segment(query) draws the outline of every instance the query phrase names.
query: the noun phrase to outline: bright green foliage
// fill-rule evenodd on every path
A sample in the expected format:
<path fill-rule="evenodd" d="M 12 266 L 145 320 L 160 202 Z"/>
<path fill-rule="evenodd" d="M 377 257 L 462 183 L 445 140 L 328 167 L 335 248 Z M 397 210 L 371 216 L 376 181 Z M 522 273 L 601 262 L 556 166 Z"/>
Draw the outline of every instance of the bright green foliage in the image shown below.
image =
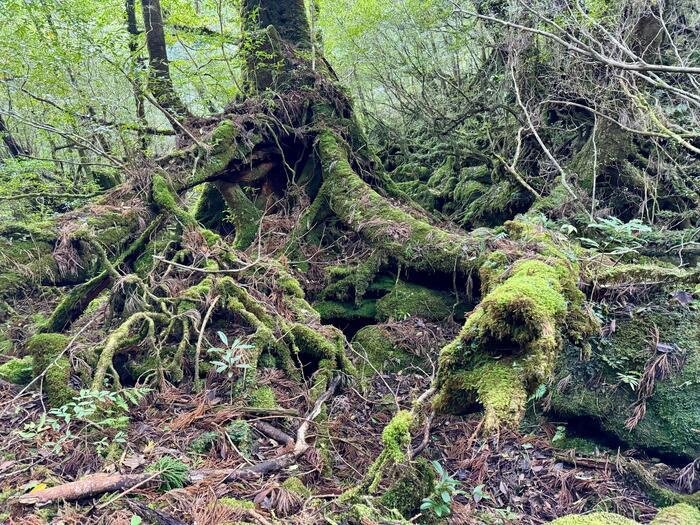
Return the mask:
<path fill-rule="evenodd" d="M 459 494 L 464 494 L 464 492 L 457 489 L 459 482 L 448 474 L 437 460 L 431 463 L 440 478 L 434 483 L 434 487 L 429 497 L 425 497 L 422 501 L 420 509 L 425 512 L 431 512 L 438 518 L 442 518 L 451 514 L 451 506 L 453 497 Z"/>
<path fill-rule="evenodd" d="M 0 366 L 0 378 L 11 383 L 21 385 L 25 385 L 30 382 L 33 377 L 33 359 L 30 355 L 23 358 L 15 358 L 11 359 Z"/>
<path fill-rule="evenodd" d="M 155 462 L 149 465 L 146 469 L 147 472 L 159 473 L 160 479 L 160 490 L 167 491 L 174 489 L 183 487 L 187 484 L 189 471 L 187 465 L 172 457 L 168 456 L 163 456 Z"/>

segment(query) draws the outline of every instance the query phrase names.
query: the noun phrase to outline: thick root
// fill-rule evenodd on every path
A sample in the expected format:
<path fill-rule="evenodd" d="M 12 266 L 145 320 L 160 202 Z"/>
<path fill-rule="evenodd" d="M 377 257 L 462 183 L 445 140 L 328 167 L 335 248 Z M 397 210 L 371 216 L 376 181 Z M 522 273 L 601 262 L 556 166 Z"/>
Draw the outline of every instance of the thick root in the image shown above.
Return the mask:
<path fill-rule="evenodd" d="M 524 410 L 528 388 L 547 380 L 552 373 L 556 356 L 566 335 L 580 343 L 596 330 L 596 325 L 584 308 L 584 296 L 578 289 L 579 267 L 537 224 L 522 221 L 507 223 L 507 229 L 513 244 L 482 258 L 480 272 L 484 298 L 468 318 L 458 338 L 440 352 L 436 409 L 444 412 L 463 413 L 478 400 L 486 409 L 486 430 L 501 424 L 517 425 Z"/>

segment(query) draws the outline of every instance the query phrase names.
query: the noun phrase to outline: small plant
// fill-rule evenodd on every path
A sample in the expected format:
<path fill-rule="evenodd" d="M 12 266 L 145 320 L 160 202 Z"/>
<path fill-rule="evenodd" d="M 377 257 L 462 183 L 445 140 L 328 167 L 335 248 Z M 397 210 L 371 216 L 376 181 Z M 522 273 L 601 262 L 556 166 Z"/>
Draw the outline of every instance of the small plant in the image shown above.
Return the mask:
<path fill-rule="evenodd" d="M 150 465 L 146 468 L 147 472 L 159 473 L 160 481 L 160 490 L 167 491 L 174 489 L 184 487 L 187 481 L 189 469 L 184 463 L 170 456 L 163 456 L 155 462 Z"/>
<path fill-rule="evenodd" d="M 624 373 L 618 372 L 617 377 L 620 382 L 629 386 L 632 391 L 636 391 L 639 385 L 641 377 L 641 373 L 636 371 L 629 371 Z"/>
<path fill-rule="evenodd" d="M 484 491 L 485 484 L 481 484 L 476 486 L 472 490 L 472 497 L 476 504 L 482 500 L 488 500 L 492 497 Z"/>
<path fill-rule="evenodd" d="M 83 429 L 95 429 L 102 431 L 109 429 L 115 429 L 119 430 L 113 438 L 104 437 L 93 443 L 98 453 L 102 454 L 117 445 L 122 445 L 126 443 L 126 434 L 121 430 L 127 427 L 129 405 L 137 405 L 150 390 L 146 388 L 132 388 L 115 392 L 109 391 L 98 391 L 83 389 L 74 400 L 57 408 L 50 409 L 48 414 L 42 414 L 38 421 L 27 423 L 18 434 L 25 439 L 33 439 L 50 430 L 56 433 L 61 432 L 60 437 L 54 441 L 46 441 L 44 445 L 51 448 L 54 454 L 61 454 L 65 443 L 77 436 L 70 429 L 72 423 L 84 423 Z"/>
<path fill-rule="evenodd" d="M 230 397 L 232 401 L 235 383 L 234 379 L 237 375 L 239 371 L 243 371 L 242 382 L 245 385 L 247 370 L 253 367 L 247 360 L 248 356 L 248 350 L 255 349 L 255 345 L 243 343 L 238 337 L 229 345 L 228 337 L 222 332 L 218 330 L 217 334 L 225 348 L 213 347 L 208 349 L 208 353 L 217 354 L 219 359 L 212 362 L 217 373 L 225 375 L 230 387 Z"/>
<path fill-rule="evenodd" d="M 557 427 L 556 431 L 552 439 L 552 443 L 556 443 L 562 441 L 566 438 L 566 427 L 561 425 Z"/>
<path fill-rule="evenodd" d="M 441 518 L 451 515 L 451 507 L 453 498 L 458 495 L 463 495 L 466 493 L 457 489 L 459 481 L 450 476 L 443 468 L 437 460 L 431 462 L 440 479 L 436 482 L 433 493 L 430 497 L 423 499 L 420 509 L 432 511 L 436 517 Z"/>
<path fill-rule="evenodd" d="M 599 241 L 584 237 L 578 239 L 589 247 L 594 248 L 602 252 L 617 255 L 623 255 L 629 253 L 634 253 L 645 244 L 640 238 L 641 234 L 651 231 L 651 228 L 638 219 L 634 219 L 625 223 L 616 217 L 598 218 L 596 222 L 588 225 L 588 229 L 596 230 L 600 232 L 600 237 Z"/>

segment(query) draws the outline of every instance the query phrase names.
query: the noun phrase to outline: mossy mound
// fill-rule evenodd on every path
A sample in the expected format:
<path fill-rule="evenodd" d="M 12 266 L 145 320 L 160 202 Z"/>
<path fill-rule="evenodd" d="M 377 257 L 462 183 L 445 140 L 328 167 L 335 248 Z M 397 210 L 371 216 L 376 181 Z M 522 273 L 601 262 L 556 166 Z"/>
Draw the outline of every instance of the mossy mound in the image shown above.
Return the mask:
<path fill-rule="evenodd" d="M 377 301 L 376 308 L 376 316 L 379 321 L 402 320 L 412 316 L 431 321 L 441 321 L 453 314 L 453 306 L 456 302 L 453 294 L 399 281 L 389 293 Z"/>
<path fill-rule="evenodd" d="M 590 360 L 580 361 L 580 349 L 573 347 L 568 348 L 558 363 L 555 382 L 562 381 L 562 387 L 553 390 L 551 406 L 556 416 L 577 420 L 594 420 L 600 429 L 632 447 L 691 461 L 700 454 L 700 381 L 700 312 L 676 307 L 668 311 L 652 310 L 644 308 L 632 313 L 634 319 L 618 320 L 616 331 L 607 339 L 600 339 L 593 344 L 593 353 Z M 683 353 L 684 366 L 662 381 L 656 381 L 653 394 L 646 402 L 646 414 L 631 431 L 624 425 L 632 413 L 632 406 L 637 400 L 637 393 L 622 380 L 626 377 L 640 377 L 648 359 L 653 356 L 652 352 Z M 650 341 L 657 328 L 661 350 L 650 349 Z"/>
<path fill-rule="evenodd" d="M 550 525 L 638 525 L 637 522 L 616 514 L 602 512 L 604 513 L 594 513 L 586 515 L 575 515 L 567 516 L 554 520 Z"/>
<path fill-rule="evenodd" d="M 678 504 L 660 510 L 656 517 L 652 520 L 651 525 L 700 525 L 700 510 L 686 504 Z M 549 525 L 639 525 L 636 521 L 621 516 L 617 514 L 607 513 L 594 513 L 586 515 L 571 515 L 556 519 Z"/>
<path fill-rule="evenodd" d="M 249 406 L 262 409 L 272 409 L 278 406 L 275 394 L 271 387 L 267 386 L 262 386 L 253 391 L 249 400 Z"/>
<path fill-rule="evenodd" d="M 320 314 L 321 320 L 325 323 L 337 323 L 338 321 L 353 322 L 365 322 L 363 323 L 373 322 L 377 315 L 376 302 L 372 300 L 363 300 L 358 305 L 349 302 L 329 301 L 320 301 L 314 304 L 315 310 Z"/>
<path fill-rule="evenodd" d="M 0 366 L 0 378 L 11 383 L 19 385 L 26 385 L 33 379 L 33 359 L 30 355 L 23 358 L 14 358 L 1 365 Z"/>
<path fill-rule="evenodd" d="M 360 362 L 357 369 L 365 376 L 371 375 L 376 371 L 391 373 L 399 372 L 411 367 L 421 367 L 426 365 L 426 360 L 402 347 L 395 341 L 392 333 L 382 325 L 370 325 L 359 330 L 352 339 L 353 346 L 360 354 L 365 354 L 369 362 Z"/>
<path fill-rule="evenodd" d="M 685 504 L 678 504 L 671 507 L 664 508 L 660 511 L 652 522 L 652 525 L 700 525 L 700 510 L 689 505 Z"/>
<path fill-rule="evenodd" d="M 289 477 L 282 483 L 282 487 L 288 491 L 293 493 L 304 499 L 312 495 L 312 491 L 297 477 Z"/>
<path fill-rule="evenodd" d="M 380 498 L 381 504 L 390 509 L 395 509 L 408 520 L 420 512 L 420 506 L 423 499 L 429 497 L 433 492 L 435 484 L 435 471 L 427 460 L 419 457 L 409 468 L 405 469 L 401 476 Z M 425 519 L 419 523 L 426 523 Z"/>
<path fill-rule="evenodd" d="M 67 355 L 61 355 L 70 343 L 68 337 L 62 334 L 47 333 L 34 335 L 29 341 L 27 346 L 33 359 L 33 373 L 35 377 L 44 373 L 42 384 L 43 389 L 47 396 L 49 404 L 53 406 L 61 406 L 71 401 L 77 392 L 70 385 L 71 368 L 69 359 Z"/>

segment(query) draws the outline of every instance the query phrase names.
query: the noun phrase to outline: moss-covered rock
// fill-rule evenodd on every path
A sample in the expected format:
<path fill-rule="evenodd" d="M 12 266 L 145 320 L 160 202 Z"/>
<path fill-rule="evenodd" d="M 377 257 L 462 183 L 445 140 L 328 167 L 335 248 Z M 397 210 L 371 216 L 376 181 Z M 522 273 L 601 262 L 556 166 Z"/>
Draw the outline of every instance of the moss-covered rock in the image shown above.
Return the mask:
<path fill-rule="evenodd" d="M 493 252 L 481 258 L 480 271 L 483 299 L 469 316 L 457 339 L 442 349 L 439 359 L 437 408 L 444 411 L 462 413 L 471 409 L 475 398 L 484 406 L 487 418 L 485 430 L 502 422 L 512 426 L 518 423 L 523 413 L 528 390 L 550 379 L 558 356 L 566 339 L 583 342 L 597 329 L 597 325 L 584 307 L 585 297 L 578 288 L 579 268 L 574 254 L 561 247 L 556 236 L 548 232 L 536 219 L 525 218 L 507 222 L 504 228 L 514 243 L 506 250 Z"/>
<path fill-rule="evenodd" d="M 23 358 L 15 358 L 11 359 L 0 366 L 0 378 L 11 383 L 19 385 L 25 385 L 29 383 L 33 377 L 33 359 L 30 355 Z"/>
<path fill-rule="evenodd" d="M 405 469 L 398 480 L 381 496 L 380 500 L 383 505 L 390 509 L 395 509 L 400 512 L 408 520 L 420 512 L 420 506 L 423 499 L 429 497 L 433 492 L 435 484 L 435 471 L 427 460 L 419 457 L 410 467 Z"/>
<path fill-rule="evenodd" d="M 350 302 L 326 301 L 319 301 L 314 304 L 314 308 L 320 315 L 322 322 L 326 323 L 342 321 L 351 322 L 371 322 L 375 320 L 377 314 L 376 305 L 376 301 L 370 300 L 362 300 L 358 305 Z"/>
<path fill-rule="evenodd" d="M 617 319 L 615 332 L 607 339 L 600 339 L 594 342 L 591 358 L 584 361 L 580 359 L 580 350 L 575 347 L 568 348 L 557 364 L 556 377 L 565 387 L 553 390 L 551 406 L 557 417 L 592 420 L 605 432 L 634 448 L 691 460 L 700 455 L 700 385 L 700 312 L 676 306 L 662 312 L 657 308 L 642 308 L 632 313 L 633 319 Z M 621 376 L 640 376 L 648 359 L 653 356 L 650 346 L 651 336 L 657 328 L 659 332 L 659 342 L 666 345 L 661 349 L 683 354 L 684 366 L 664 381 L 656 381 L 653 394 L 646 402 L 646 414 L 632 430 L 626 428 L 625 422 L 632 414 L 632 406 L 637 400 L 637 393 L 621 381 Z"/>
<path fill-rule="evenodd" d="M 652 520 L 651 525 L 700 525 L 700 510 L 689 505 L 685 504 L 679 504 L 660 510 L 656 517 Z M 607 513 L 603 512 L 584 515 L 572 515 L 559 518 L 550 523 L 552 525 L 639 525 L 636 521 L 621 516 L 617 514 Z"/>
<path fill-rule="evenodd" d="M 69 344 L 69 338 L 63 334 L 49 333 L 34 335 L 28 342 L 28 347 L 30 354 L 33 358 L 33 369 L 34 377 L 44 373 L 42 385 L 51 406 L 61 406 L 71 401 L 77 392 L 70 385 L 71 368 L 69 358 L 65 355 L 61 355 Z"/>
<path fill-rule="evenodd" d="M 393 335 L 383 325 L 370 325 L 360 329 L 352 339 L 353 346 L 357 352 L 368 358 L 369 364 L 363 358 L 358 365 L 358 371 L 365 376 L 373 375 L 374 370 L 389 373 L 395 373 L 405 370 L 410 367 L 420 367 L 426 364 L 424 359 L 402 347 L 394 339 Z"/>
<path fill-rule="evenodd" d="M 700 525 L 700 510 L 687 504 L 682 503 L 662 509 L 657 515 L 652 522 L 652 525 Z"/>
<path fill-rule="evenodd" d="M 554 520 L 550 525 L 639 525 L 634 521 L 616 514 L 608 513 L 593 513 L 586 515 L 575 515 L 567 516 Z"/>
<path fill-rule="evenodd" d="M 377 301 L 376 309 L 377 319 L 381 321 L 396 320 L 402 320 L 410 316 L 418 317 L 432 321 L 443 321 L 453 313 L 453 305 L 457 302 L 452 294 L 409 283 L 398 282 L 391 292 Z"/>

